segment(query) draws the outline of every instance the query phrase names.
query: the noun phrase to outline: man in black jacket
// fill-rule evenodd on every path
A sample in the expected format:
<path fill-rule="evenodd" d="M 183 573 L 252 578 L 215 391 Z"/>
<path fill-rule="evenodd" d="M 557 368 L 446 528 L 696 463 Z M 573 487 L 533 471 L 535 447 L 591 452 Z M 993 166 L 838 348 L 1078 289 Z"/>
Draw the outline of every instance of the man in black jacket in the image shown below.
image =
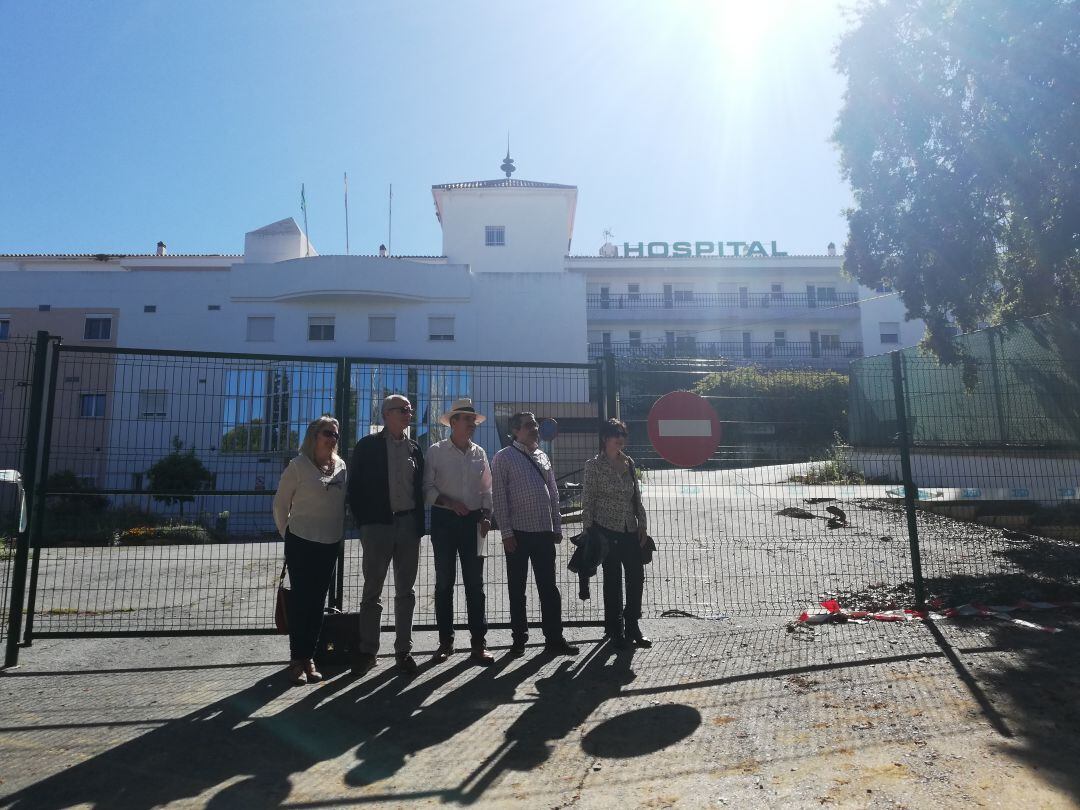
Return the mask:
<path fill-rule="evenodd" d="M 383 430 L 358 440 L 351 457 L 347 489 L 349 506 L 359 529 L 363 553 L 362 571 L 364 579 L 359 620 L 359 650 L 352 663 L 353 673 L 362 675 L 374 667 L 379 646 L 382 606 L 381 594 L 391 561 L 394 567 L 395 649 L 398 668 L 406 674 L 416 673 L 417 665 L 412 655 L 412 630 L 420 538 L 425 532 L 423 485 L 423 456 L 418 445 L 405 434 L 413 415 L 413 406 L 403 395 L 390 395 L 382 403 Z"/>

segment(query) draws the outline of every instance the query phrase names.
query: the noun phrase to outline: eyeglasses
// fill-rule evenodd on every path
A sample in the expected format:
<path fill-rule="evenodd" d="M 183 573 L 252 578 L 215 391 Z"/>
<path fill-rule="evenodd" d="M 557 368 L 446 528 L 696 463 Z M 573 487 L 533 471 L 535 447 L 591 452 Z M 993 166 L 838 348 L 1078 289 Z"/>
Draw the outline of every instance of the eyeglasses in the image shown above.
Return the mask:
<path fill-rule="evenodd" d="M 322 430 L 320 435 L 337 441 L 340 437 L 339 433 L 331 430 Z"/>
<path fill-rule="evenodd" d="M 389 411 L 398 411 L 409 414 L 414 413 L 414 409 L 411 407 L 399 406 L 395 406 L 387 409 Z"/>

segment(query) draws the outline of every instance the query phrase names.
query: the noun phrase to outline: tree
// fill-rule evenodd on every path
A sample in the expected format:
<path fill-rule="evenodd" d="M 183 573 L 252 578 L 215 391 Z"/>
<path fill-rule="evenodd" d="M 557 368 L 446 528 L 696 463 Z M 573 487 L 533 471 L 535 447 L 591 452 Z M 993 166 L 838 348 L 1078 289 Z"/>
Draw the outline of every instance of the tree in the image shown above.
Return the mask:
<path fill-rule="evenodd" d="M 182 515 L 183 503 L 194 501 L 193 493 L 202 489 L 213 480 L 213 476 L 196 456 L 193 448 L 183 452 L 183 445 L 178 436 L 174 436 L 172 444 L 172 452 L 160 459 L 148 469 L 149 491 L 155 501 L 170 504 L 179 504 Z"/>
<path fill-rule="evenodd" d="M 844 268 L 867 287 L 886 283 L 898 290 L 910 317 L 927 321 L 927 343 L 945 358 L 951 353 L 946 326 L 951 317 L 965 332 L 979 324 L 1075 307 L 1080 300 L 1080 10 L 1073 0 L 869 0 L 859 7 L 855 26 L 842 40 L 837 51 L 837 69 L 847 77 L 845 100 L 834 132 L 844 175 L 853 188 L 856 205 L 846 212 L 850 233 L 844 253 Z"/>
<path fill-rule="evenodd" d="M 755 367 L 741 367 L 710 374 L 701 379 L 692 389 L 694 393 L 715 399 L 714 405 L 725 422 L 725 437 L 729 440 L 761 443 L 761 438 L 748 430 L 766 424 L 773 430 L 771 440 L 783 445 L 791 452 L 801 452 L 812 455 L 822 452 L 833 444 L 837 435 L 848 434 L 847 416 L 849 381 L 848 376 L 834 371 L 816 370 L 768 370 Z"/>
<path fill-rule="evenodd" d="M 299 447 L 299 434 L 295 431 L 288 430 L 279 425 L 268 426 L 261 418 L 254 418 L 250 422 L 237 424 L 222 436 L 221 449 L 222 453 L 285 451 Z"/>

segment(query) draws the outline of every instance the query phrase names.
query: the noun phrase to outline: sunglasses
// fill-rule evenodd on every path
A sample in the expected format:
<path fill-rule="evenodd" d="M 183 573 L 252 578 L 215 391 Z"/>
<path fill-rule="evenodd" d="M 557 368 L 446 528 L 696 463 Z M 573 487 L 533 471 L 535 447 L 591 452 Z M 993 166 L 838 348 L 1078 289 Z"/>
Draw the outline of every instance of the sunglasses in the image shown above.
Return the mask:
<path fill-rule="evenodd" d="M 331 430 L 322 430 L 320 435 L 337 441 L 340 437 L 339 433 Z"/>
<path fill-rule="evenodd" d="M 386 409 L 389 411 L 398 411 L 409 414 L 414 413 L 414 409 L 412 407 L 396 406 Z"/>

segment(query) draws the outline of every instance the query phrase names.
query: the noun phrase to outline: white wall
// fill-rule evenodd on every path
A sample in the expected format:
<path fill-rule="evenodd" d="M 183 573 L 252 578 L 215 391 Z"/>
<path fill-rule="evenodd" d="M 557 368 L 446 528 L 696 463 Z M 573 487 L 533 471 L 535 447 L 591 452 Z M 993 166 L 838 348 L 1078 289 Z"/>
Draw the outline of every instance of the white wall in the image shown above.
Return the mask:
<path fill-rule="evenodd" d="M 864 302 L 860 305 L 862 338 L 864 346 L 864 356 L 871 356 L 917 345 L 923 336 L 925 331 L 925 323 L 921 319 L 905 320 L 906 308 L 900 300 L 898 294 L 885 294 L 866 287 L 859 287 L 859 297 Z M 880 324 L 884 323 L 894 322 L 899 324 L 899 344 L 882 344 L 880 337 Z"/>
<path fill-rule="evenodd" d="M 564 258 L 567 254 L 576 194 L 573 189 L 515 188 L 437 190 L 442 213 L 443 251 L 449 261 L 470 265 L 476 273 L 564 273 Z M 485 227 L 489 225 L 505 227 L 505 246 L 485 247 Z"/>

